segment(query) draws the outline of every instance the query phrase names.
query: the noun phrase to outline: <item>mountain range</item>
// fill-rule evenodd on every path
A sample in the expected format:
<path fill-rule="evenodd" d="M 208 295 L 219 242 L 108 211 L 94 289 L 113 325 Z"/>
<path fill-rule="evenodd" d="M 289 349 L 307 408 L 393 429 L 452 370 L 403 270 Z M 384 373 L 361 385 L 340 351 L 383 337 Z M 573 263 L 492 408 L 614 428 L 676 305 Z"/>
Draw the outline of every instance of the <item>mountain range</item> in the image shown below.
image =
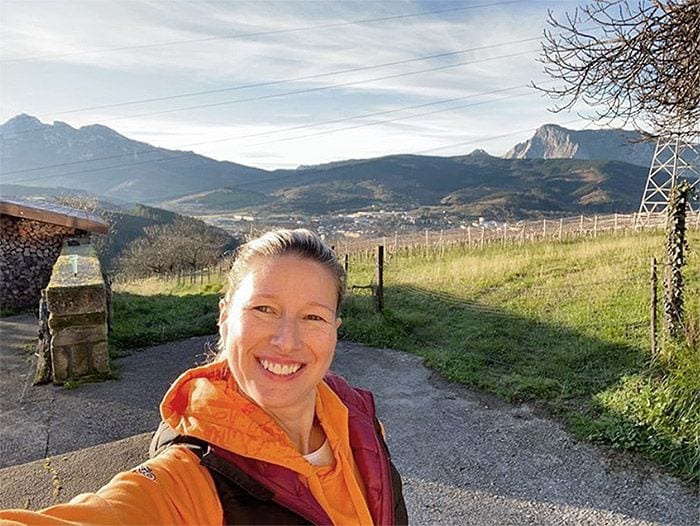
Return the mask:
<path fill-rule="evenodd" d="M 477 150 L 468 155 L 448 157 L 392 155 L 371 159 L 345 161 L 288 170 L 269 171 L 230 162 L 214 160 L 191 152 L 167 150 L 127 138 L 105 126 L 93 125 L 76 129 L 64 123 L 45 124 L 34 117 L 22 114 L 0 126 L 0 162 L 3 194 L 32 192 L 31 187 L 79 189 L 113 201 L 142 202 L 191 213 L 253 211 L 258 214 L 328 214 L 380 208 L 397 209 L 441 208 L 467 215 L 523 217 L 636 210 L 640 199 L 654 145 L 635 142 L 639 137 L 625 130 L 593 130 L 575 131 L 550 124 L 540 127 L 531 139 L 514 147 L 502 159 Z"/>
<path fill-rule="evenodd" d="M 103 125 L 90 125 L 77 129 L 58 121 L 51 125 L 43 124 L 36 118 L 22 113 L 0 126 L 0 157 L 2 182 L 33 186 L 77 188 L 103 197 L 131 202 L 158 201 L 169 196 L 175 196 L 256 180 L 268 172 L 234 163 L 217 161 L 191 152 L 172 151 L 129 139 Z"/>

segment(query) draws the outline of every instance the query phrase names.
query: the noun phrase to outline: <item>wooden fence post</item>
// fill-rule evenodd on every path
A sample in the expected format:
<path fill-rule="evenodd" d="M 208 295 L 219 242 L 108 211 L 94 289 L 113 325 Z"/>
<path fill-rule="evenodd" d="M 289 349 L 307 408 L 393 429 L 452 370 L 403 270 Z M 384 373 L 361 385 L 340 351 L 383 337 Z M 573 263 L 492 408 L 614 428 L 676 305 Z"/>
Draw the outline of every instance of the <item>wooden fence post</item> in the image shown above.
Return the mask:
<path fill-rule="evenodd" d="M 543 240 L 546 240 L 547 233 L 546 224 L 546 219 L 543 219 Z"/>
<path fill-rule="evenodd" d="M 506 246 L 507 242 L 507 236 L 508 226 L 508 222 L 504 223 L 503 232 L 503 236 L 502 240 L 503 246 Z"/>
<path fill-rule="evenodd" d="M 384 246 L 381 245 L 377 247 L 376 274 L 376 278 L 375 299 L 377 312 L 382 313 L 384 303 L 383 292 L 383 279 L 384 257 Z"/>
<path fill-rule="evenodd" d="M 594 217 L 594 224 L 593 237 L 595 238 L 597 237 L 598 221 L 598 217 L 597 213 Z"/>
<path fill-rule="evenodd" d="M 560 242 L 562 241 L 563 231 L 563 218 L 560 218 L 559 227 L 558 237 Z"/>
<path fill-rule="evenodd" d="M 346 252 L 344 256 L 344 269 L 346 273 L 347 274 L 349 267 L 349 254 Z"/>
<path fill-rule="evenodd" d="M 657 266 L 656 257 L 652 258 L 651 271 L 651 296 L 650 311 L 651 315 L 650 328 L 650 344 L 652 357 L 655 357 L 657 352 L 656 345 L 657 310 Z"/>
<path fill-rule="evenodd" d="M 583 215 L 580 216 L 580 220 L 579 233 L 580 237 L 583 237 L 583 231 L 584 233 L 583 227 L 584 219 Z"/>
<path fill-rule="evenodd" d="M 484 248 L 485 229 L 485 228 L 482 227 L 481 231 L 480 244 L 480 248 Z"/>
<path fill-rule="evenodd" d="M 472 242 L 471 229 L 471 225 L 468 225 L 467 230 L 468 244 L 469 248 L 471 248 Z"/>

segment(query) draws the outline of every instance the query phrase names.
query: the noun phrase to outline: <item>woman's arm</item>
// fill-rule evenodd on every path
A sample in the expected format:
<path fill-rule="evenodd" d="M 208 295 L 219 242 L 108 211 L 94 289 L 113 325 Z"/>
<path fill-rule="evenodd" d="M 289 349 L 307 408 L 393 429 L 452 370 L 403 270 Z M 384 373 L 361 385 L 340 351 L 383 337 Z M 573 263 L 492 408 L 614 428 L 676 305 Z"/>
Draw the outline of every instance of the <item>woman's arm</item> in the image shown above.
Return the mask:
<path fill-rule="evenodd" d="M 118 474 L 105 486 L 96 492 L 79 495 L 67 503 L 53 506 L 37 512 L 22 510 L 10 510 L 0 511 L 0 525 L 24 524 L 39 525 L 93 525 L 194 524 L 222 524 L 223 516 L 221 507 L 213 481 L 207 470 L 199 465 L 199 457 L 184 447 L 171 447 L 155 458 L 130 471 Z"/>

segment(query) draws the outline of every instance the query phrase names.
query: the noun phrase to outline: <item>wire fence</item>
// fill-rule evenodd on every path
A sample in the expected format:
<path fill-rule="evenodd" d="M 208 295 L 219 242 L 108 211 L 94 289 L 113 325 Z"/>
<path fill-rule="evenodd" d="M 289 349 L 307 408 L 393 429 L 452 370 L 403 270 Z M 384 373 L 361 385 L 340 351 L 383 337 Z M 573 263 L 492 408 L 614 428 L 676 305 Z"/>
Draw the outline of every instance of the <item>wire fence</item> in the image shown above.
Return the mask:
<path fill-rule="evenodd" d="M 182 286 L 193 286 L 214 283 L 221 283 L 225 281 L 227 274 L 230 269 L 231 258 L 219 260 L 215 265 L 200 269 L 179 270 L 170 272 L 158 272 L 146 273 L 137 277 L 118 272 L 114 273 L 112 276 L 113 281 L 118 284 L 131 282 L 135 279 L 154 279 L 175 285 Z"/>
<path fill-rule="evenodd" d="M 542 242 L 561 242 L 585 238 L 593 239 L 603 235 L 624 235 L 635 232 L 664 229 L 666 217 L 664 213 L 639 215 L 635 213 L 569 217 L 565 218 L 512 222 L 487 221 L 467 225 L 453 229 L 434 230 L 377 237 L 346 237 L 327 240 L 333 247 L 347 270 L 355 262 L 375 260 L 377 247 L 382 245 L 387 258 L 402 254 L 409 256 L 420 255 L 443 256 L 448 249 L 459 247 L 465 250 L 478 249 L 496 245 L 513 246 Z M 232 262 L 229 256 L 206 268 L 153 273 L 142 277 L 153 278 L 183 286 L 210 283 L 223 282 Z M 688 228 L 700 231 L 700 212 L 690 211 L 686 221 Z M 116 273 L 113 280 L 118 283 L 128 281 L 132 277 Z M 370 284 L 355 284 L 355 289 L 370 288 Z"/>
<path fill-rule="evenodd" d="M 457 245 L 469 248 L 482 248 L 488 245 L 500 244 L 504 245 L 521 245 L 528 243 L 547 241 L 561 242 L 581 238 L 596 238 L 601 235 L 614 234 L 626 234 L 634 232 L 664 229 L 666 221 L 666 213 L 644 214 L 634 213 L 568 217 L 564 218 L 511 222 L 485 221 L 464 225 L 454 229 L 432 230 L 388 236 L 335 238 L 330 240 L 337 253 L 344 254 L 364 253 L 370 257 L 377 245 L 383 246 L 389 255 L 402 251 L 410 253 L 420 252 L 443 253 L 447 248 Z M 700 231 L 700 211 L 689 211 L 686 221 L 688 228 Z"/>
<path fill-rule="evenodd" d="M 558 327 L 561 331 L 571 327 L 581 330 L 605 328 L 625 337 L 635 334 L 636 341 L 643 332 L 650 331 L 651 354 L 655 354 L 660 305 L 660 283 L 656 277 L 666 264 L 653 262 L 653 277 L 646 271 L 630 272 L 623 268 L 618 276 L 592 280 L 569 279 L 564 283 L 541 286 L 529 284 L 513 287 L 509 284 L 488 287 L 459 284 L 459 293 L 443 291 L 421 283 L 419 278 L 412 278 L 399 261 L 428 255 L 437 263 L 447 250 L 454 251 L 456 246 L 466 250 L 497 244 L 514 245 L 530 242 L 560 242 L 567 239 L 594 238 L 600 235 L 623 235 L 644 230 L 657 230 L 665 228 L 665 214 L 659 214 L 641 223 L 635 214 L 624 216 L 618 214 L 610 216 L 568 218 L 559 220 L 523 223 L 509 229 L 507 224 L 491 226 L 490 236 L 486 234 L 488 226 L 481 228 L 479 238 L 469 237 L 469 227 L 464 231 L 441 232 L 439 237 L 432 232 L 418 242 L 417 236 L 394 236 L 394 245 L 386 238 L 374 239 L 376 246 L 369 248 L 362 244 L 348 244 L 344 258 L 345 266 L 356 266 L 365 270 L 360 274 L 370 283 L 350 283 L 349 293 L 352 298 L 371 296 L 377 312 L 384 303 L 384 284 L 388 283 L 390 294 L 394 295 L 393 301 L 403 301 L 412 296 L 474 313 L 480 316 L 494 316 L 515 321 L 531 315 L 536 320 L 542 313 L 559 318 L 562 303 L 575 303 L 588 306 L 588 315 L 583 319 L 559 319 Z M 512 297 L 525 296 L 542 298 L 532 313 L 512 305 Z M 686 220 L 689 230 L 700 230 L 700 213 L 692 212 Z M 695 278 L 687 287 L 686 294 L 689 298 L 700 297 L 700 286 Z M 610 322 L 599 315 L 600 311 L 614 313 L 615 321 L 613 330 Z M 384 264 L 384 250 L 388 246 L 388 256 L 396 257 L 396 266 L 389 257 Z M 633 306 L 627 300 L 632 295 L 637 296 Z M 571 269 L 567 269 L 567 275 L 571 276 Z M 377 263 L 372 274 L 372 264 Z"/>

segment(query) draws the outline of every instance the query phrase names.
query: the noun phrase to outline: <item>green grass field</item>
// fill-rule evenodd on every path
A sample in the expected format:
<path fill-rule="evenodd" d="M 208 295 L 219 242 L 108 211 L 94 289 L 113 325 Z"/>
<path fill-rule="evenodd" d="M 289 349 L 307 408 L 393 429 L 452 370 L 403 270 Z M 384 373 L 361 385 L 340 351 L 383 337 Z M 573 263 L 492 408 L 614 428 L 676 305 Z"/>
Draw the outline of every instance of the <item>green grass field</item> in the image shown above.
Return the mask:
<path fill-rule="evenodd" d="M 388 255 L 385 267 L 385 308 L 382 314 L 375 314 L 371 297 L 363 288 L 350 295 L 342 310 L 341 337 L 373 346 L 390 347 L 424 356 L 426 364 L 449 379 L 498 395 L 510 401 L 534 403 L 567 424 L 568 428 L 582 439 L 643 452 L 683 478 L 697 480 L 700 467 L 700 328 L 700 231 L 689 235 L 690 252 L 685 270 L 689 331 L 695 335 L 689 344 L 665 344 L 664 352 L 652 358 L 649 344 L 650 294 L 649 275 L 652 256 L 663 259 L 663 235 L 656 233 L 610 236 L 557 243 L 538 243 L 521 246 L 488 246 L 483 249 L 447 249 L 443 255 Z M 148 280 L 116 286 L 114 298 L 114 331 L 110 344 L 115 356 L 131 349 L 196 335 L 215 333 L 219 284 L 187 285 Z M 350 258 L 349 285 L 367 285 L 373 280 L 373 261 L 358 255 Z"/>
<path fill-rule="evenodd" d="M 578 437 L 626 449 L 639 449 L 685 478 L 697 478 L 700 461 L 700 352 L 697 338 L 692 345 L 676 345 L 674 353 L 667 352 L 653 359 L 650 355 L 650 270 L 652 257 L 663 258 L 663 235 L 644 234 L 510 247 L 494 246 L 468 252 L 458 249 L 448 250 L 444 256 L 389 256 L 385 266 L 385 311 L 376 315 L 370 295 L 353 295 L 345 305 L 342 337 L 374 346 L 395 348 L 423 356 L 427 364 L 451 380 L 490 392 L 514 402 L 531 401 L 563 420 Z M 693 320 L 696 339 L 700 301 L 700 257 L 697 248 L 689 256 L 686 273 L 688 319 Z M 365 285 L 373 281 L 373 262 L 359 257 L 350 260 L 349 285 Z M 691 233 L 690 247 L 700 247 L 698 231 Z"/>
<path fill-rule="evenodd" d="M 214 281 L 202 284 L 179 284 L 175 281 L 169 281 L 149 278 L 126 283 L 116 284 L 113 288 L 113 330 L 109 337 L 110 356 L 116 357 L 126 354 L 137 348 L 151 346 L 195 336 L 214 334 L 217 330 L 219 292 L 221 288 L 221 281 Z"/>

